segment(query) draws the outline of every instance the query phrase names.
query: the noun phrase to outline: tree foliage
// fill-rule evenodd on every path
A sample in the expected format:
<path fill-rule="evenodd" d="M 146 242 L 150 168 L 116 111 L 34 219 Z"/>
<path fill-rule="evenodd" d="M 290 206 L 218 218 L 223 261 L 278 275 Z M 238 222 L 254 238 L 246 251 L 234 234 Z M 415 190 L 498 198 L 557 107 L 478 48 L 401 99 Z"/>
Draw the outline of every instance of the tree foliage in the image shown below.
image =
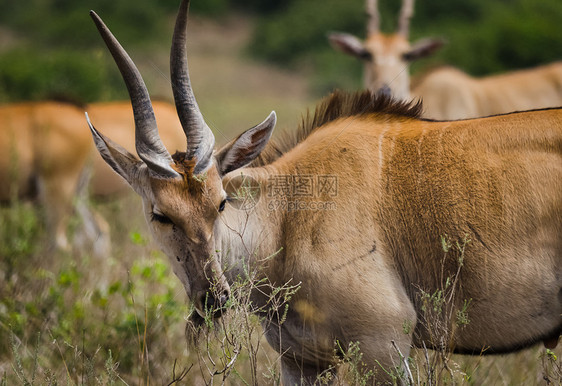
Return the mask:
<path fill-rule="evenodd" d="M 423 69 L 433 65 L 444 64 L 456 66 L 473 75 L 481 75 L 534 66 L 562 59 L 562 35 L 558 24 L 562 21 L 562 3 L 558 0 L 499 0 L 495 1 L 481 0 L 418 0 L 415 5 L 415 13 L 411 23 L 411 40 L 429 36 L 439 36 L 448 40 L 448 45 L 432 59 L 416 65 L 413 69 Z M 344 2 L 335 0 L 292 0 L 289 6 L 260 18 L 250 50 L 254 56 L 282 65 L 300 66 L 306 63 L 314 68 L 317 82 L 322 88 L 339 87 L 359 87 L 362 71 L 355 59 L 333 52 L 326 39 L 326 33 L 330 31 L 346 31 L 361 37 L 365 36 L 366 21 L 364 0 L 348 0 Z M 380 0 L 379 5 L 383 33 L 395 31 L 401 1 Z"/>
<path fill-rule="evenodd" d="M 128 49 L 150 45 L 168 43 L 170 22 L 178 7 L 179 0 L 138 0 L 134 2 L 109 0 L 37 0 L 17 1 L 0 0 L 0 29 L 12 31 L 26 43 L 22 46 L 0 52 L 0 101 L 45 98 L 52 94 L 67 92 L 85 101 L 107 98 L 118 93 L 95 84 L 115 85 L 112 73 L 94 52 L 103 46 L 87 14 L 90 9 L 97 10 L 121 41 L 127 41 Z M 412 40 L 428 36 L 441 36 L 449 42 L 434 58 L 421 61 L 413 67 L 414 72 L 442 64 L 454 65 L 473 75 L 489 74 L 551 62 L 562 58 L 562 35 L 558 24 L 562 21 L 562 2 L 558 0 L 418 0 L 411 26 Z M 334 87 L 357 88 L 361 85 L 362 65 L 354 59 L 336 52 L 329 46 L 326 36 L 329 31 L 345 31 L 364 38 L 366 21 L 364 0 L 204 0 L 192 0 L 192 12 L 217 18 L 233 12 L 253 13 L 258 21 L 247 52 L 251 55 L 279 66 L 309 70 L 311 82 L 321 94 Z M 395 30 L 401 1 L 379 0 L 382 30 L 388 32 Z"/>

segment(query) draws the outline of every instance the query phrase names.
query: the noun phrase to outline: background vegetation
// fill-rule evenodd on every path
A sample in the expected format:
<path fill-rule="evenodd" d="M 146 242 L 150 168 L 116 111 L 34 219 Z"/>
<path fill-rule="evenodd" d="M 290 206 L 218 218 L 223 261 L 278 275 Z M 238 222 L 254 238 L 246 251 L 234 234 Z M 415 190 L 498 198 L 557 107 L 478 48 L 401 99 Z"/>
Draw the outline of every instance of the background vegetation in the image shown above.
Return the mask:
<path fill-rule="evenodd" d="M 88 16 L 88 9 L 98 10 L 116 34 L 130 49 L 148 52 L 155 46 L 169 46 L 169 26 L 178 5 L 176 0 L 141 0 L 133 2 L 100 0 L 31 0 L 24 2 L 1 0 L 0 5 L 0 102 L 34 99 L 65 95 L 84 102 L 124 98 L 119 82 L 115 82 L 116 72 L 106 56 L 100 53 L 101 42 Z M 562 3 L 558 0 L 449 0 L 418 0 L 412 25 L 412 40 L 426 36 L 442 36 L 448 41 L 447 47 L 430 60 L 423 61 L 413 69 L 419 71 L 438 64 L 454 65 L 475 76 L 528 67 L 562 58 L 562 36 L 559 32 L 559 24 L 562 19 Z M 278 0 L 265 2 L 256 0 L 207 0 L 192 2 L 192 11 L 197 14 L 211 16 L 218 20 L 234 13 L 253 15 L 257 21 L 246 51 L 248 55 L 297 72 L 306 72 L 318 96 L 335 87 L 360 88 L 361 64 L 355 60 L 333 51 L 325 39 L 328 31 L 347 31 L 363 37 L 365 32 L 364 0 Z M 383 30 L 389 32 L 395 29 L 400 1 L 379 1 Z"/>
<path fill-rule="evenodd" d="M 138 199 L 125 197 L 95 204 L 95 208 L 112 224 L 112 253 L 102 259 L 92 257 L 88 248 L 75 248 L 71 251 L 54 253 L 45 248 L 45 230 L 41 224 L 40 213 L 28 203 L 15 202 L 9 207 L 0 208 L 0 364 L 0 385 L 204 385 L 208 384 L 251 385 L 279 384 L 279 356 L 266 344 L 258 317 L 247 312 L 249 288 L 267 284 L 248 280 L 231 286 L 237 300 L 217 328 L 209 323 L 210 333 L 202 336 L 198 346 L 187 346 L 184 331 L 185 320 L 191 312 L 183 288 L 170 269 L 167 259 L 150 240 Z M 409 373 L 386 369 L 397 378 L 414 385 L 560 385 L 562 380 L 561 348 L 551 351 L 538 346 L 511 355 L 473 356 L 454 355 L 440 350 L 413 350 L 407 361 Z M 458 273 L 442 282 L 442 288 L 434 293 L 422 293 L 424 315 L 419 321 L 431 326 L 432 344 L 445 347 L 450 336 L 449 322 L 458 330 L 470 323 L 470 308 L 456 311 L 451 305 L 459 284 Z M 364 366 L 359 344 L 350 344 L 339 359 L 342 375 L 335 385 L 369 385 L 376 379 L 373 370 Z M 444 253 L 457 253 L 453 248 L 470 248 L 470 243 L 455 244 L 443 238 Z M 281 306 L 296 288 L 286 287 L 279 290 L 275 303 Z M 410 333 L 413 326 L 403 324 L 403 333 Z M 330 377 L 325 377 L 318 384 L 328 384 Z M 79 225 L 75 218 L 74 229 Z"/>

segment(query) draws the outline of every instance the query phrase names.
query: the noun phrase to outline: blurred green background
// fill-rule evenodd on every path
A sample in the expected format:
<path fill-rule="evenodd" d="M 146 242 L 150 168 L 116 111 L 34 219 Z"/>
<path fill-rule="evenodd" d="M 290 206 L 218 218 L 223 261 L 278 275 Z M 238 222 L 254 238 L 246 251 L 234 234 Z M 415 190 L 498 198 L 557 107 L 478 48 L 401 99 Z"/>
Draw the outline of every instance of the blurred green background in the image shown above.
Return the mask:
<path fill-rule="evenodd" d="M 24 1 L 0 0 L 0 102 L 6 102 L 64 97 L 85 103 L 95 101 L 127 98 L 118 73 L 105 50 L 88 15 L 90 9 L 97 10 L 128 49 L 150 54 L 155 47 L 169 47 L 170 27 L 179 2 L 175 0 L 137 0 L 133 2 L 108 0 L 30 0 Z M 559 29 L 562 18 L 562 0 L 417 0 L 411 27 L 412 40 L 426 36 L 438 36 L 446 39 L 449 43 L 437 56 L 414 65 L 413 71 L 418 72 L 439 64 L 454 65 L 473 75 L 483 75 L 547 63 L 562 58 L 562 34 Z M 293 72 L 304 73 L 314 95 L 318 96 L 334 88 L 357 88 L 361 87 L 362 65 L 354 59 L 333 51 L 327 42 L 326 35 L 329 31 L 347 31 L 364 38 L 365 24 L 364 0 L 237 0 L 192 1 L 192 13 L 220 21 L 232 15 L 244 15 L 244 20 L 252 24 L 252 32 L 244 52 L 247 56 Z M 401 1 L 380 0 L 383 32 L 394 31 Z"/>

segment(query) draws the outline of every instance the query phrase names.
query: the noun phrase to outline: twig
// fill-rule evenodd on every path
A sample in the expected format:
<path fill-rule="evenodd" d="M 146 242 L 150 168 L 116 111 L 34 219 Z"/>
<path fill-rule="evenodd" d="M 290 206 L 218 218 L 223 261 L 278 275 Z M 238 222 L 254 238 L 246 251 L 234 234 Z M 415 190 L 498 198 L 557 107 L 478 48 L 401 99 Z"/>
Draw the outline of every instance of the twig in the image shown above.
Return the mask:
<path fill-rule="evenodd" d="M 423 344 L 424 354 L 427 365 L 427 372 L 428 380 L 427 384 L 430 385 L 432 384 L 432 375 L 431 364 L 429 358 L 428 351 L 424 341 L 421 343 Z"/>
<path fill-rule="evenodd" d="M 194 365 L 192 363 L 188 368 L 184 368 L 177 377 L 174 371 L 176 371 L 177 359 L 175 359 L 174 362 L 172 373 L 172 381 L 166 385 L 170 386 L 179 382 L 183 380 L 187 375 Z"/>
<path fill-rule="evenodd" d="M 411 371 L 407 362 L 407 358 L 402 354 L 400 350 L 393 339 L 391 342 L 393 346 L 398 353 L 400 357 L 401 362 L 402 361 L 408 376 L 409 385 L 414 385 L 414 382 L 413 377 Z"/>
<path fill-rule="evenodd" d="M 241 350 L 241 344 L 238 348 L 233 350 L 234 354 L 230 361 L 228 362 L 222 370 L 219 370 L 214 372 L 214 375 L 219 375 L 224 373 L 232 367 L 237 359 L 238 356 Z"/>

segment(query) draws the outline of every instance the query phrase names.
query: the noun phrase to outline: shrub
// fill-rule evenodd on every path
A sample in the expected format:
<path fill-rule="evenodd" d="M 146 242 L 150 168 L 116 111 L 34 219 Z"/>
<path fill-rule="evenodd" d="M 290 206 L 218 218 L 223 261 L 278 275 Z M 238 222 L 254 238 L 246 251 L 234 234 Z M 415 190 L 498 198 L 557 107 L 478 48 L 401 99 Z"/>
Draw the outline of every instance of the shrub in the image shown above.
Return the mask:
<path fill-rule="evenodd" d="M 32 49 L 18 48 L 2 55 L 0 62 L 0 102 L 5 102 L 21 100 L 42 100 L 62 97 L 82 103 L 103 99 L 120 98 L 126 98 L 126 94 L 118 73 L 105 55 L 101 55 L 97 52 L 77 52 L 63 49 L 46 52 L 38 52 Z"/>

